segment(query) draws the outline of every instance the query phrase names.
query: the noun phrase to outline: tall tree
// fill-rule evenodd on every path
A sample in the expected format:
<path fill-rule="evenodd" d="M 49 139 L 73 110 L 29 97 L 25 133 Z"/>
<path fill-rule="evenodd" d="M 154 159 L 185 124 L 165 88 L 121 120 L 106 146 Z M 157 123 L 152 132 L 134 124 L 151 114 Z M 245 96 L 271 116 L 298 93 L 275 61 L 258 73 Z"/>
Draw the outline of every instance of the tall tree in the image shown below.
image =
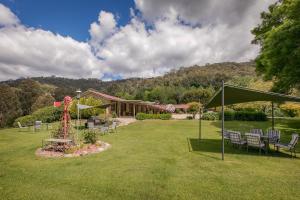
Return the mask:
<path fill-rule="evenodd" d="M 256 60 L 257 71 L 265 75 L 266 79 L 274 79 L 275 83 L 273 90 L 280 92 L 289 92 L 293 86 L 299 87 L 300 83 L 300 6 L 300 0 L 280 0 L 269 7 L 269 11 L 261 13 L 262 22 L 251 31 L 255 35 L 255 39 L 252 42 L 261 46 L 261 50 L 259 55 Z"/>
<path fill-rule="evenodd" d="M 19 97 L 23 113 L 23 115 L 27 115 L 31 113 L 31 108 L 32 106 L 39 96 L 40 95 L 43 93 L 39 83 L 31 79 L 25 79 L 20 83 L 18 87 L 20 90 L 18 97 L 19 95 Z"/>
<path fill-rule="evenodd" d="M 7 125 L 11 125 L 13 123 L 14 119 L 18 117 L 21 113 L 21 109 L 19 100 L 15 90 L 7 85 L 5 84 L 0 84 L 0 109 L 0 127 L 3 127 Z"/>
<path fill-rule="evenodd" d="M 53 102 L 56 100 L 50 95 L 52 94 L 46 93 L 38 97 L 36 101 L 33 104 L 31 109 L 32 111 L 33 112 L 39 109 L 44 107 L 53 105 Z"/>

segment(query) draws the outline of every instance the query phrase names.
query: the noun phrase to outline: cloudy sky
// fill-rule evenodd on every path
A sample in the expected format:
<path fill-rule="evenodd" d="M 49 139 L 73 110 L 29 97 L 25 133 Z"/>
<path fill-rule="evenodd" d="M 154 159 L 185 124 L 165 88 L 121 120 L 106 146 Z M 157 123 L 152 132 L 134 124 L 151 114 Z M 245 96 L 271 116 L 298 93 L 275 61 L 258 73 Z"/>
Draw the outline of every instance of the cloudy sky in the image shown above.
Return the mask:
<path fill-rule="evenodd" d="M 16 0 L 0 0 L 0 80 L 14 79 L 22 77 L 45 76 L 53 75 L 74 78 L 98 78 L 106 80 L 134 77 L 147 77 L 160 75 L 172 69 L 190 65 L 230 61 L 247 61 L 255 58 L 258 52 L 258 46 L 251 45 L 252 36 L 250 30 L 260 22 L 260 13 L 268 7 L 275 0 L 228 0 L 224 1 L 216 0 L 127 0 L 78 1 L 66 0 L 62 1 L 54 0 L 50 1 Z"/>

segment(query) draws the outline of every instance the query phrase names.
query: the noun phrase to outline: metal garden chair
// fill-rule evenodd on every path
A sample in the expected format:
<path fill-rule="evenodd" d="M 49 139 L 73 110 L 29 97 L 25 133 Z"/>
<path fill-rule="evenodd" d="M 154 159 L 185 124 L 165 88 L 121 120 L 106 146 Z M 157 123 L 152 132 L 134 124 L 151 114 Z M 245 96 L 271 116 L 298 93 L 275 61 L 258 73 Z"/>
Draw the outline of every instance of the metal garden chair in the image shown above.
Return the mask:
<path fill-rule="evenodd" d="M 247 143 L 246 142 L 246 141 L 242 139 L 240 132 L 234 131 L 228 131 L 229 133 L 230 141 L 233 145 L 237 145 L 240 148 Z"/>
<path fill-rule="evenodd" d="M 277 147 L 277 151 L 279 151 L 280 148 L 283 148 L 288 150 L 289 152 L 290 150 L 291 156 L 292 158 L 293 156 L 293 151 L 295 155 L 296 158 L 296 146 L 298 142 L 299 136 L 298 134 L 292 134 L 292 138 L 290 142 L 287 144 L 279 143 L 275 144 L 275 147 Z"/>
<path fill-rule="evenodd" d="M 267 154 L 267 149 L 265 144 L 261 141 L 261 136 L 260 134 L 250 133 L 246 133 L 245 135 L 246 137 L 247 147 L 247 151 L 248 153 L 248 148 L 250 147 L 254 147 L 259 148 L 259 154 L 261 154 L 261 149 L 263 149 Z"/>

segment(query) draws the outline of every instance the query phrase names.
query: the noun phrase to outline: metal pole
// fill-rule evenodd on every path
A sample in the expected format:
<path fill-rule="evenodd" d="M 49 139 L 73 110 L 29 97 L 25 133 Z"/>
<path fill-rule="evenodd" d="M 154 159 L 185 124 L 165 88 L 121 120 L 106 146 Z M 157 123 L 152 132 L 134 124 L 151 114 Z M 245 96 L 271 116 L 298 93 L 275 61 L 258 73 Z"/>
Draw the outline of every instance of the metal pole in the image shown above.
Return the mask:
<path fill-rule="evenodd" d="M 78 142 L 79 128 L 79 100 L 78 98 L 77 107 L 77 125 L 76 138 L 77 141 L 75 142 Z"/>
<path fill-rule="evenodd" d="M 224 81 L 222 81 L 222 160 L 224 160 Z"/>
<path fill-rule="evenodd" d="M 202 137 L 202 127 L 201 124 L 202 126 L 201 121 L 201 115 L 202 111 L 200 105 L 200 100 L 199 103 L 199 143 L 202 138 L 201 135 Z"/>
<path fill-rule="evenodd" d="M 274 130 L 274 103 L 272 100 L 272 130 Z"/>

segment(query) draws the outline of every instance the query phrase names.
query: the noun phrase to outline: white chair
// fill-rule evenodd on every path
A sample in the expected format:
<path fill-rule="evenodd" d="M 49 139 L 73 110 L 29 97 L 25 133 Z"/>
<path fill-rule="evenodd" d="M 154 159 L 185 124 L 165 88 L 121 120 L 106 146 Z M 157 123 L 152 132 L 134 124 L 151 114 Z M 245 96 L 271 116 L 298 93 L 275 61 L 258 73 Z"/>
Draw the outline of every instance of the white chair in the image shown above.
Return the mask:
<path fill-rule="evenodd" d="M 256 134 L 260 134 L 258 135 L 263 136 L 263 130 L 261 129 L 252 129 L 251 128 L 250 133 Z"/>
<path fill-rule="evenodd" d="M 280 148 L 283 148 L 288 150 L 289 152 L 290 150 L 291 156 L 292 158 L 293 156 L 292 152 L 293 153 L 294 152 L 296 158 L 296 146 L 298 142 L 299 136 L 298 134 L 292 134 L 292 138 L 290 142 L 287 144 L 279 143 L 275 144 L 275 147 L 277 147 L 277 151 L 279 151 Z"/>
<path fill-rule="evenodd" d="M 230 141 L 233 145 L 237 145 L 240 148 L 247 143 L 246 142 L 246 141 L 243 140 L 241 136 L 240 132 L 232 131 L 228 131 L 229 133 Z"/>
<path fill-rule="evenodd" d="M 17 122 L 19 129 L 19 131 L 29 131 L 30 129 L 30 127 L 28 126 L 21 126 L 23 125 L 19 122 Z"/>
<path fill-rule="evenodd" d="M 272 129 L 268 129 L 267 131 L 268 141 L 269 139 L 269 144 L 273 144 L 274 146 L 275 149 L 275 144 L 279 143 L 280 139 L 280 130 Z"/>
<path fill-rule="evenodd" d="M 259 134 L 250 133 L 246 133 L 245 136 L 246 136 L 247 148 L 247 153 L 248 151 L 249 146 L 252 147 L 260 148 L 259 149 L 259 154 L 261 154 L 261 149 L 263 149 L 267 154 L 267 149 L 265 144 L 261 141 L 261 135 Z"/>

